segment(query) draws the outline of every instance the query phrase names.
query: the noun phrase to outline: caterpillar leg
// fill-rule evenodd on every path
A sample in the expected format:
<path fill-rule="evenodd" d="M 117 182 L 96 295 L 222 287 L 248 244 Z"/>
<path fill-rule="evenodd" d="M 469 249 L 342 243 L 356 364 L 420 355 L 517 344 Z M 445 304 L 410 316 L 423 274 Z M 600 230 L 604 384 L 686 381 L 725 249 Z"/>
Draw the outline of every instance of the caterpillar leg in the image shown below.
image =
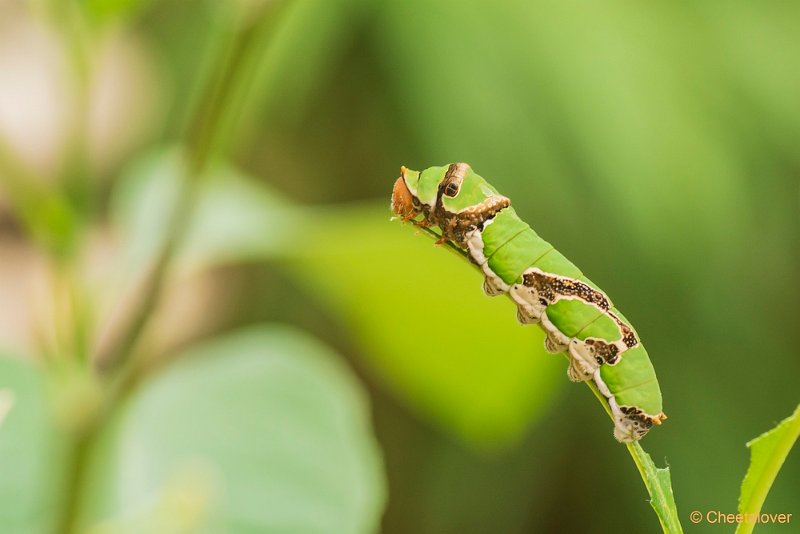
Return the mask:
<path fill-rule="evenodd" d="M 594 345 L 578 339 L 572 339 L 569 344 L 570 367 L 568 373 L 571 380 L 576 381 L 585 381 L 592 377 L 593 373 L 605 362 L 602 358 L 598 356 L 597 351 Z"/>
<path fill-rule="evenodd" d="M 593 376 L 595 372 L 602 364 L 603 360 L 597 356 L 597 352 L 594 345 L 583 340 L 572 338 L 569 343 L 568 352 L 570 363 L 568 370 L 568 377 L 574 382 L 588 381 Z"/>
<path fill-rule="evenodd" d="M 563 334 L 547 331 L 546 336 L 544 343 L 545 347 L 547 351 L 553 354 L 557 354 L 563 352 L 567 349 L 567 345 L 562 338 Z"/>
<path fill-rule="evenodd" d="M 523 306 L 518 306 L 516 316 L 519 323 L 524 325 L 529 324 L 537 324 L 540 320 L 539 316 L 535 316 L 529 313 L 529 311 Z"/>
<path fill-rule="evenodd" d="M 583 382 L 591 379 L 593 375 L 591 371 L 582 365 L 579 361 L 574 358 L 570 357 L 570 361 L 568 369 L 567 374 L 570 380 L 574 382 Z"/>
<path fill-rule="evenodd" d="M 552 353 L 560 353 L 567 350 L 571 338 L 566 335 L 555 325 L 552 322 L 543 309 L 540 318 L 542 328 L 545 330 L 547 336 L 545 342 L 545 348 Z"/>
<path fill-rule="evenodd" d="M 620 355 L 627 347 L 624 342 L 620 341 L 610 343 L 604 340 L 595 338 L 586 338 L 585 340 L 571 339 L 569 346 L 569 352 L 571 363 L 570 378 L 574 380 L 578 377 L 584 376 L 578 380 L 587 380 L 598 368 L 604 364 L 614 365 L 619 362 Z"/>
<path fill-rule="evenodd" d="M 484 292 L 488 296 L 497 296 L 505 293 L 507 289 L 502 286 L 502 281 L 498 278 L 494 276 L 487 276 L 484 280 L 483 287 Z"/>
<path fill-rule="evenodd" d="M 509 294 L 517 306 L 517 317 L 520 323 L 525 324 L 535 324 L 540 322 L 546 307 L 538 298 L 535 290 L 527 287 L 522 284 L 513 284 L 509 290 Z"/>

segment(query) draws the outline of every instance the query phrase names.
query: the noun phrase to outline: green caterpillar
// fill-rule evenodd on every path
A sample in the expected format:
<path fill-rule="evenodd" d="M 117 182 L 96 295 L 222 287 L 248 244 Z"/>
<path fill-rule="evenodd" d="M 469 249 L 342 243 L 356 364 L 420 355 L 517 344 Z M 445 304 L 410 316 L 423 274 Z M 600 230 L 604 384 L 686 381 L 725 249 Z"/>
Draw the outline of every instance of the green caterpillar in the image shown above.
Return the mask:
<path fill-rule="evenodd" d="M 403 167 L 393 189 L 391 207 L 402 219 L 423 227 L 438 226 L 442 232 L 438 244 L 449 242 L 464 250 L 485 275 L 484 290 L 489 297 L 507 293 L 517 305 L 517 319 L 524 324 L 539 324 L 546 332 L 545 347 L 551 353 L 567 352 L 570 361 L 568 375 L 572 381 L 593 380 L 608 402 L 615 424 L 614 436 L 621 442 L 631 442 L 642 438 L 654 424 L 659 425 L 667 417 L 662 411 L 662 398 L 653 366 L 635 331 L 602 291 L 583 275 L 581 271 L 518 217 L 509 201 L 465 163 L 455 163 L 418 172 Z"/>

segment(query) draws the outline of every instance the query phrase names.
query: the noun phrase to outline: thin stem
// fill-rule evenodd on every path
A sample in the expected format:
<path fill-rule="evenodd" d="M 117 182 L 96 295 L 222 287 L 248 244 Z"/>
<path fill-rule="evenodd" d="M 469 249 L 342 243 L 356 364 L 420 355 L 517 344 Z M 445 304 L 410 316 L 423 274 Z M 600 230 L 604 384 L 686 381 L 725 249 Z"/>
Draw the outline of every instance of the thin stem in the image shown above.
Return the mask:
<path fill-rule="evenodd" d="M 189 228 L 200 186 L 212 163 L 218 159 L 226 134 L 238 117 L 242 106 L 241 98 L 253 80 L 253 62 L 259 59 L 256 52 L 265 30 L 271 25 L 276 2 L 270 4 L 236 31 L 230 50 L 221 56 L 216 76 L 210 81 L 186 130 L 187 146 L 185 178 L 182 182 L 184 189 L 173 212 L 167 236 L 151 268 L 139 293 L 142 297 L 123 325 L 111 338 L 109 345 L 98 352 L 95 358 L 95 364 L 100 374 L 107 375 L 122 366 L 135 349 L 160 301 L 170 265 Z"/>
<path fill-rule="evenodd" d="M 651 504 L 662 526 L 663 531 L 667 534 L 679 534 L 683 533 L 668 477 L 664 480 L 659 479 L 659 472 L 649 455 L 643 449 L 638 441 L 626 443 L 627 449 L 633 460 L 651 498 Z M 613 416 L 607 401 L 593 382 L 587 380 L 586 384 L 601 404 L 613 422 Z"/>
<path fill-rule="evenodd" d="M 84 471 L 89 457 L 94 435 L 94 429 L 89 429 L 86 433 L 79 435 L 72 441 L 67 464 L 66 483 L 65 501 L 61 508 L 61 514 L 57 521 L 55 532 L 63 534 L 70 534 L 76 531 L 80 501 L 80 489 Z"/>
<path fill-rule="evenodd" d="M 89 119 L 91 103 L 91 85 L 95 59 L 91 53 L 91 46 L 96 43 L 84 14 L 85 8 L 80 2 L 59 0 L 50 2 L 50 22 L 53 29 L 59 37 L 68 63 L 70 78 L 70 87 L 69 126 L 70 134 L 65 144 L 65 157 L 61 174 L 60 187 L 82 218 L 89 219 L 96 203 L 92 190 L 89 138 Z"/>

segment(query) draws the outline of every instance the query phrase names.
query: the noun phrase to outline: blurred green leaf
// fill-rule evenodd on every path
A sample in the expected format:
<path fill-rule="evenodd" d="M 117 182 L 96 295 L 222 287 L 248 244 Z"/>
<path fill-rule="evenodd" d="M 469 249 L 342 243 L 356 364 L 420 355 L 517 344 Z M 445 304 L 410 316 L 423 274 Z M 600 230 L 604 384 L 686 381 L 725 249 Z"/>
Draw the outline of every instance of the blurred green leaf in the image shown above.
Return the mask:
<path fill-rule="evenodd" d="M 509 446 L 549 405 L 557 388 L 564 384 L 565 361 L 545 353 L 542 334 L 538 328 L 517 325 L 514 307 L 504 299 L 491 299 L 482 295 L 480 274 L 464 267 L 463 260 L 433 246 L 430 240 L 414 235 L 413 228 L 390 222 L 388 200 L 378 205 L 352 204 L 333 209 L 298 207 L 231 170 L 221 168 L 202 187 L 194 220 L 179 261 L 184 269 L 197 269 L 227 261 L 280 260 L 289 273 L 336 316 L 358 342 L 368 364 L 399 397 L 419 412 L 475 445 L 487 447 Z M 164 222 L 163 211 L 178 188 L 175 153 L 154 155 L 129 176 L 116 207 L 118 227 L 129 233 L 140 258 L 155 250 L 154 243 Z"/>
<path fill-rule="evenodd" d="M 1 427 L 10 410 L 12 409 L 14 402 L 14 393 L 10 390 L 4 389 L 0 389 L 0 427 Z"/>
<path fill-rule="evenodd" d="M 505 447 L 516 441 L 533 420 L 549 408 L 557 388 L 566 383 L 564 359 L 544 352 L 542 330 L 517 324 L 514 307 L 505 298 L 492 299 L 482 294 L 482 276 L 444 248 L 434 247 L 432 239 L 414 235 L 414 227 L 391 221 L 387 204 L 376 205 L 353 206 L 314 215 L 314 226 L 306 233 L 289 264 L 289 272 L 350 328 L 360 343 L 364 357 L 384 382 L 411 406 L 474 445 L 485 447 Z"/>
<path fill-rule="evenodd" d="M 299 212 L 278 195 L 229 167 L 220 165 L 213 170 L 200 186 L 201 190 L 197 197 L 192 224 L 178 255 L 179 268 L 195 268 L 213 263 L 240 259 L 267 258 L 283 255 L 297 238 L 293 231 L 302 219 Z M 112 214 L 114 225 L 125 243 L 126 250 L 120 258 L 120 272 L 129 274 L 143 269 L 152 259 L 161 246 L 170 217 L 170 211 L 182 189 L 184 170 L 180 148 L 155 151 L 144 156 L 127 171 L 112 202 Z"/>
<path fill-rule="evenodd" d="M 258 67 L 253 94 L 255 98 L 249 101 L 244 116 L 250 122 L 246 126 L 255 127 L 257 123 L 273 125 L 277 117 L 292 122 L 298 120 L 317 92 L 325 90 L 325 81 L 332 75 L 337 64 L 337 59 L 345 53 L 355 33 L 354 29 L 362 20 L 364 6 L 370 4 L 364 0 L 288 0 L 285 11 L 279 15 L 281 19 Z"/>
<path fill-rule="evenodd" d="M 23 163 L 9 148 L 3 139 L 0 139 L 0 185 L 6 198 L 14 208 L 34 240 L 42 245 L 57 258 L 67 257 L 75 250 L 81 228 L 81 222 L 74 208 L 67 199 L 51 188 L 42 185 L 43 180 Z"/>
<path fill-rule="evenodd" d="M 118 18 L 131 17 L 148 6 L 151 0 L 80 0 L 88 16 L 96 23 L 103 23 Z"/>
<path fill-rule="evenodd" d="M 646 9 L 624 9 L 612 3 L 502 1 L 485 10 L 464 9 L 458 0 L 382 2 L 374 35 L 390 81 L 388 86 L 409 128 L 425 145 L 423 167 L 435 162 L 466 160 L 481 172 L 488 173 L 502 191 L 551 200 L 540 204 L 536 212 L 552 210 L 554 219 L 575 219 L 574 211 L 558 200 L 613 222 L 653 258 L 681 265 L 688 248 L 695 244 L 703 254 L 712 246 L 719 257 L 729 252 L 738 233 L 747 227 L 745 170 L 733 164 L 739 148 L 713 123 L 721 92 L 702 89 L 724 84 L 703 25 L 686 25 L 685 15 L 671 3 L 653 4 Z M 459 38 L 441 38 L 442 28 L 458 28 Z"/>
<path fill-rule="evenodd" d="M 4 357 L 0 359 L 0 388 L 13 397 L 13 406 L 0 429 L 0 532 L 12 534 L 51 533 L 57 516 L 56 511 L 61 502 L 65 459 L 65 436 L 57 429 L 49 412 L 47 390 L 44 377 L 37 368 L 24 361 Z"/>
<path fill-rule="evenodd" d="M 779 423 L 776 427 L 747 443 L 751 451 L 750 465 L 742 484 L 738 512 L 744 514 L 758 514 L 779 471 L 790 451 L 800 435 L 800 404 L 793 414 Z M 743 522 L 738 525 L 736 534 L 749 534 L 755 526 L 755 522 Z"/>
<path fill-rule="evenodd" d="M 121 528 L 136 532 L 375 532 L 385 497 L 381 455 L 371 433 L 366 401 L 357 383 L 332 352 L 302 332 L 282 326 L 259 326 L 240 331 L 189 350 L 181 359 L 141 388 L 105 430 L 95 449 L 83 495 L 87 506 L 83 520 L 88 525 L 102 521 L 97 529 Z"/>
<path fill-rule="evenodd" d="M 185 160 L 181 150 L 175 148 L 161 150 L 146 154 L 134 162 L 124 173 L 111 201 L 111 211 L 112 223 L 125 245 L 125 250 L 120 258 L 120 268 L 128 274 L 132 271 L 140 270 L 152 260 L 166 238 L 166 229 L 170 221 L 171 211 L 183 189 L 185 181 Z"/>

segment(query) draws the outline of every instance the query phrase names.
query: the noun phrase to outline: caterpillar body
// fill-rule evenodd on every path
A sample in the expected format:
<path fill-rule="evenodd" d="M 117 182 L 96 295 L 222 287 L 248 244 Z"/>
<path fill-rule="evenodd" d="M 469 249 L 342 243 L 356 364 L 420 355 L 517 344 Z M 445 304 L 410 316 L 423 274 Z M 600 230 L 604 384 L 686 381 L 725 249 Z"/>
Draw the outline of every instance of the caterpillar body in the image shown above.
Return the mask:
<path fill-rule="evenodd" d="M 440 244 L 449 241 L 465 251 L 484 274 L 484 290 L 488 296 L 507 294 L 517 306 L 517 318 L 523 324 L 539 324 L 546 333 L 545 348 L 552 353 L 565 352 L 569 357 L 568 377 L 574 381 L 593 380 L 607 401 L 615 423 L 614 435 L 619 441 L 630 442 L 642 438 L 653 425 L 659 425 L 667 417 L 662 411 L 662 397 L 654 369 L 637 333 L 604 293 L 573 264 L 518 217 L 509 200 L 464 163 L 454 163 L 417 172 L 403 167 L 392 192 L 391 209 L 404 220 L 425 227 L 437 226 L 441 231 Z"/>

